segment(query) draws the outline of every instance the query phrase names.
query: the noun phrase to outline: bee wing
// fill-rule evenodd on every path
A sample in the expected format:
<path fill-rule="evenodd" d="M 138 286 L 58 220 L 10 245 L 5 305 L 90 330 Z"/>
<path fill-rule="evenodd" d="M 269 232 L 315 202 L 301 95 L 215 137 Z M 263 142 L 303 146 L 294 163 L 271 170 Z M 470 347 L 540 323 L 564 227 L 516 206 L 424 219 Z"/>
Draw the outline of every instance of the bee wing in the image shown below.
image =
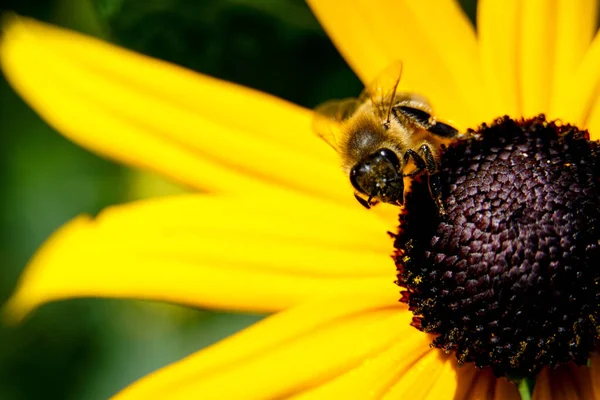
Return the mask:
<path fill-rule="evenodd" d="M 338 152 L 341 144 L 343 133 L 341 127 L 341 123 L 349 118 L 353 115 L 360 103 L 357 98 L 349 98 L 340 100 L 331 100 L 317 107 L 314 114 L 313 127 L 318 136 L 324 140 Z"/>
<path fill-rule="evenodd" d="M 402 73 L 403 65 L 402 61 L 397 61 L 391 65 L 378 75 L 371 84 L 367 85 L 359 97 L 360 102 L 370 101 L 375 111 L 382 121 L 388 121 L 391 114 L 391 108 L 396 102 L 396 94 Z"/>

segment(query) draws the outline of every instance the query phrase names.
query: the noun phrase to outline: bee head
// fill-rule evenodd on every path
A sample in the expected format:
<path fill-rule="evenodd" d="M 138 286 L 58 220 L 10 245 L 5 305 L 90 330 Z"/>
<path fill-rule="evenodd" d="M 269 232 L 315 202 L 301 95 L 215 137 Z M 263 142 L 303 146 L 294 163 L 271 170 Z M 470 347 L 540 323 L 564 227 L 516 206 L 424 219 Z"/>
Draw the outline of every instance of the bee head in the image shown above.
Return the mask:
<path fill-rule="evenodd" d="M 380 201 L 397 205 L 402 205 L 404 201 L 404 185 L 400 160 L 394 151 L 386 148 L 381 148 L 374 153 L 364 158 L 351 169 L 350 174 L 350 179 L 352 184 L 358 193 L 368 198 L 366 201 L 367 205 L 372 205 L 374 201 Z"/>

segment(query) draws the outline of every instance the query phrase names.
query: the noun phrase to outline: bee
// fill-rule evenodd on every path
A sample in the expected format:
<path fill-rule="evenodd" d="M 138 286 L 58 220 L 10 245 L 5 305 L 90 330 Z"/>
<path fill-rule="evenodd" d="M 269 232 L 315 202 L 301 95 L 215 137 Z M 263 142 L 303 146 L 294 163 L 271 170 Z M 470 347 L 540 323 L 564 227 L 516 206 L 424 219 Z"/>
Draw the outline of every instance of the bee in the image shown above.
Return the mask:
<path fill-rule="evenodd" d="M 332 100 L 320 106 L 315 110 L 314 129 L 318 135 L 336 150 L 341 159 L 343 171 L 349 176 L 350 182 L 355 190 L 355 197 L 361 205 L 368 209 L 380 202 L 388 203 L 400 206 L 404 204 L 404 178 L 412 178 L 424 173 L 428 175 L 429 190 L 441 216 L 445 215 L 438 165 L 439 147 L 459 136 L 458 130 L 448 124 L 435 120 L 432 108 L 426 99 L 414 93 L 397 92 L 403 65 L 399 63 L 389 68 L 370 85 L 365 88 L 359 97 L 340 100 Z"/>

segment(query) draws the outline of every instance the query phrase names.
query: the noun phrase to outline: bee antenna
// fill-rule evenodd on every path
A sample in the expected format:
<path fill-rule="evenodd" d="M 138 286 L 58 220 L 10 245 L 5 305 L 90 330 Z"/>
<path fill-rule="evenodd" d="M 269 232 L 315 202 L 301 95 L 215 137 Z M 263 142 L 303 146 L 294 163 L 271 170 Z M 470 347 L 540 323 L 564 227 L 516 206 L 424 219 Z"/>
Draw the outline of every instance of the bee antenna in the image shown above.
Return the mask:
<path fill-rule="evenodd" d="M 384 127 L 389 130 L 390 125 L 391 115 L 394 103 L 394 101 L 397 89 L 398 86 L 401 78 L 403 66 L 402 62 L 400 65 L 400 71 L 397 78 L 391 91 L 391 97 L 389 100 L 389 102 L 386 119 L 384 123 Z"/>

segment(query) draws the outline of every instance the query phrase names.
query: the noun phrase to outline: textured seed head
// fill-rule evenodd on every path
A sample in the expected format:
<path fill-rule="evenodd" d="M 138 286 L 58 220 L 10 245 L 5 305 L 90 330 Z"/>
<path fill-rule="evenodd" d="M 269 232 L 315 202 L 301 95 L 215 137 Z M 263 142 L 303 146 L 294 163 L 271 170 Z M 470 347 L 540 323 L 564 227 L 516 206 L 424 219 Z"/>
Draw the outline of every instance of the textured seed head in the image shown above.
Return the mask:
<path fill-rule="evenodd" d="M 598 143 L 590 141 L 587 133 L 571 126 L 547 122 L 543 115 L 532 119 L 515 121 L 505 117 L 472 133 L 473 139 L 457 141 L 443 152 L 440 163 L 446 217 L 439 217 L 428 190 L 427 178 L 414 181 L 401 216 L 400 230 L 395 241 L 399 285 L 404 288 L 402 297 L 414 314 L 413 325 L 423 331 L 437 335 L 432 345 L 455 354 L 460 363 L 473 362 L 480 367 L 490 366 L 496 374 L 520 377 L 533 376 L 543 367 L 572 361 L 583 365 L 600 341 L 600 164 Z"/>

